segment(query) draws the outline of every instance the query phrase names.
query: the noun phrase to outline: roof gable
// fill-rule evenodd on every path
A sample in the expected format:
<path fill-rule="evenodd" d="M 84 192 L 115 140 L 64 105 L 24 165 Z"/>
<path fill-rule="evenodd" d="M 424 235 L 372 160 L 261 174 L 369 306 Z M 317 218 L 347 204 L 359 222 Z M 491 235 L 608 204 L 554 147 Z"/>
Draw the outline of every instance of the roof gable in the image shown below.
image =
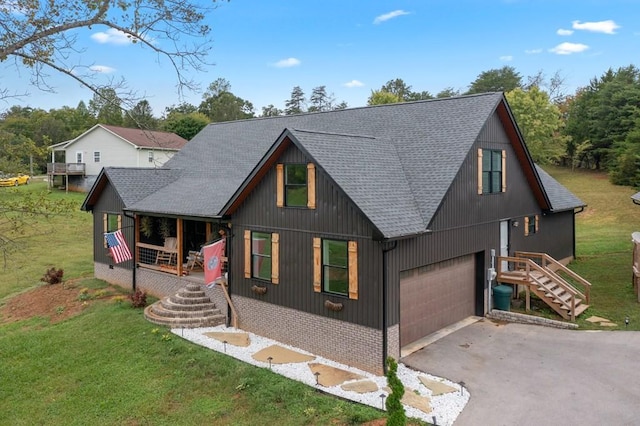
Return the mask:
<path fill-rule="evenodd" d="M 173 133 L 120 127 L 110 125 L 96 124 L 91 128 L 72 140 L 61 142 L 50 147 L 56 150 L 66 149 L 79 141 L 84 139 L 98 130 L 102 129 L 115 136 L 119 139 L 138 148 L 145 148 L 176 151 L 181 149 L 189 141 Z"/>

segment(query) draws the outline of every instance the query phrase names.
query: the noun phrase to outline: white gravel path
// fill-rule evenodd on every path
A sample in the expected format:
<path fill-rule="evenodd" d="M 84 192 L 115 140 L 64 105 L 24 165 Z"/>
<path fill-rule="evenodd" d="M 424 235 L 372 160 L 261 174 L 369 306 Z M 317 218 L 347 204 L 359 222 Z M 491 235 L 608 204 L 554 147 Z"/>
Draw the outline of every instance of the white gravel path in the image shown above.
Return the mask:
<path fill-rule="evenodd" d="M 241 347 L 223 343 L 213 338 L 204 335 L 204 333 L 217 331 L 229 333 L 236 332 L 246 333 L 245 331 L 229 327 L 220 326 L 214 327 L 187 329 L 178 328 L 171 330 L 174 334 L 199 345 L 212 349 L 253 365 L 269 368 L 269 363 L 257 361 L 252 358 L 253 354 L 265 348 L 275 344 L 303 353 L 315 356 L 314 362 L 318 362 L 331 366 L 356 373 L 376 383 L 379 389 L 377 392 L 361 393 L 343 390 L 339 385 L 331 387 L 321 387 L 322 391 L 350 400 L 358 402 L 378 408 L 383 408 L 382 395 L 386 398 L 387 393 L 381 389 L 387 385 L 386 377 L 376 375 L 311 354 L 305 351 L 273 340 L 249 333 L 250 343 L 249 347 Z M 405 411 L 408 416 L 441 425 L 452 425 L 470 398 L 469 392 L 458 384 L 445 379 L 407 368 L 404 364 L 398 363 L 398 376 L 403 383 L 406 391 L 410 388 L 419 391 L 420 395 L 430 397 L 432 412 L 427 414 L 415 408 L 405 405 Z M 272 371 L 294 380 L 316 387 L 316 379 L 307 365 L 307 363 L 271 364 Z M 431 391 L 418 380 L 419 376 L 439 381 L 455 388 L 457 391 L 436 396 L 431 396 Z"/>

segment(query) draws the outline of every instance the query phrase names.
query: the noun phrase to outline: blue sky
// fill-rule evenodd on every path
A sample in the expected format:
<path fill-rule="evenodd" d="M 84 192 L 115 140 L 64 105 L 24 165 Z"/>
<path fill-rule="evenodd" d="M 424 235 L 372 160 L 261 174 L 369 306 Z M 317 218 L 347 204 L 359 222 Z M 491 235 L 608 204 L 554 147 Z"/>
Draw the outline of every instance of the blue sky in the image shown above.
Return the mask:
<path fill-rule="evenodd" d="M 202 90 L 179 99 L 175 75 L 167 61 L 132 44 L 118 42 L 119 38 L 99 27 L 78 32 L 78 45 L 86 48 L 81 59 L 95 67 L 97 79 L 125 77 L 131 89 L 145 95 L 158 117 L 166 107 L 184 101 L 198 105 L 206 86 L 218 78 L 228 79 L 234 94 L 253 103 L 257 114 L 269 103 L 282 109 L 294 86 L 300 86 L 308 97 L 314 87 L 324 85 L 337 101 L 346 101 L 350 107 L 364 106 L 370 94 L 390 79 L 401 78 L 416 91 L 428 91 L 435 94 L 448 86 L 464 92 L 481 71 L 512 65 L 524 78 L 541 70 L 549 76 L 558 71 L 565 77 L 567 91 L 572 92 L 607 70 L 633 64 L 640 67 L 640 0 L 418 0 L 390 1 L 362 0 L 285 1 L 267 0 L 233 0 L 223 3 L 206 18 L 213 31 L 214 44 L 208 60 L 214 64 L 201 73 L 190 73 L 190 77 L 201 83 Z M 80 100 L 89 101 L 93 95 L 67 77 L 53 76 L 50 82 L 57 90 L 57 94 L 43 93 L 29 86 L 29 72 L 16 70 L 5 63 L 2 67 L 2 86 L 32 93 L 28 98 L 0 102 L 0 109 L 16 104 L 47 109 L 66 105 L 75 107 Z"/>

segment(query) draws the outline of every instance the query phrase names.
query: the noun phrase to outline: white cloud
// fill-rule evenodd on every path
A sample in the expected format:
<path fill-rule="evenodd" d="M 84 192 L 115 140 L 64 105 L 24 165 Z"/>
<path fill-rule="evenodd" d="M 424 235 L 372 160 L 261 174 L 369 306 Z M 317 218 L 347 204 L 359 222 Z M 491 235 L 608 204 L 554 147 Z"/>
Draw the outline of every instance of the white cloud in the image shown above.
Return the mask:
<path fill-rule="evenodd" d="M 373 22 L 375 24 L 379 24 L 388 20 L 401 16 L 405 15 L 409 15 L 410 13 L 403 10 L 397 10 L 390 12 L 376 17 Z"/>
<path fill-rule="evenodd" d="M 343 84 L 343 86 L 350 88 L 359 87 L 363 87 L 364 85 L 364 83 L 363 83 L 358 80 L 355 80 L 355 79 Z"/>
<path fill-rule="evenodd" d="M 525 53 L 528 54 L 537 54 L 542 53 L 543 49 L 537 48 L 538 49 L 533 49 L 525 50 Z"/>
<path fill-rule="evenodd" d="M 285 68 L 297 66 L 301 64 L 300 60 L 296 58 L 286 58 L 272 64 L 272 66 L 279 68 Z"/>
<path fill-rule="evenodd" d="M 583 52 L 589 48 L 589 46 L 581 43 L 573 43 L 565 42 L 560 44 L 549 50 L 551 52 L 561 55 L 566 55 Z"/>
<path fill-rule="evenodd" d="M 112 73 L 116 71 L 116 69 L 108 66 L 100 65 L 94 65 L 89 67 L 90 70 L 94 72 L 99 73 L 107 74 Z"/>
<path fill-rule="evenodd" d="M 125 33 L 115 29 L 110 28 L 105 32 L 98 32 L 91 35 L 91 38 L 95 41 L 102 44 L 108 44 L 123 45 L 132 43 L 132 39 L 125 34 Z"/>
<path fill-rule="evenodd" d="M 569 36 L 573 34 L 574 32 L 573 30 L 563 29 L 561 28 L 556 31 L 557 34 L 561 36 Z"/>
<path fill-rule="evenodd" d="M 583 30 L 608 34 L 615 34 L 615 30 L 622 28 L 612 20 L 604 20 L 606 21 L 590 22 L 586 22 L 582 23 L 579 21 L 572 21 L 572 28 L 578 30 Z"/>
<path fill-rule="evenodd" d="M 509 55 L 499 56 L 500 61 L 503 61 L 508 62 L 513 60 L 513 56 Z"/>

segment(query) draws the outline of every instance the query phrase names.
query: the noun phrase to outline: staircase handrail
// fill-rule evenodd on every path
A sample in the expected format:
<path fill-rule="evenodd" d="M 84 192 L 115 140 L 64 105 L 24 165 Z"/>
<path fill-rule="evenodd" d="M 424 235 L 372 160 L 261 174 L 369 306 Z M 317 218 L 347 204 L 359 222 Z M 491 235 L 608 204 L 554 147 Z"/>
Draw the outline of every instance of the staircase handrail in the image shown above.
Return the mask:
<path fill-rule="evenodd" d="M 542 262 L 547 262 L 548 264 L 552 264 L 558 269 L 565 273 L 578 282 L 584 287 L 584 294 L 580 293 L 581 297 L 588 303 L 590 303 L 590 293 L 591 283 L 546 253 L 542 253 L 519 251 L 514 252 L 516 257 L 535 258 L 540 258 Z M 546 264 L 541 265 L 546 268 Z"/>
<path fill-rule="evenodd" d="M 227 284 L 226 280 L 221 280 L 219 283 L 223 291 L 224 295 L 231 310 L 232 316 L 232 325 L 234 328 L 238 328 L 238 318 L 237 313 L 228 293 Z"/>
<path fill-rule="evenodd" d="M 501 269 L 501 262 L 504 261 L 525 265 L 525 280 L 529 282 L 533 281 L 538 282 L 531 274 L 531 270 L 533 269 L 538 271 L 552 280 L 575 298 L 575 296 L 580 296 L 585 299 L 585 296 L 578 290 L 561 277 L 550 270 L 539 265 L 531 259 L 522 257 L 509 257 L 499 256 L 498 261 L 499 268 L 498 275 L 498 280 L 503 272 Z"/>

